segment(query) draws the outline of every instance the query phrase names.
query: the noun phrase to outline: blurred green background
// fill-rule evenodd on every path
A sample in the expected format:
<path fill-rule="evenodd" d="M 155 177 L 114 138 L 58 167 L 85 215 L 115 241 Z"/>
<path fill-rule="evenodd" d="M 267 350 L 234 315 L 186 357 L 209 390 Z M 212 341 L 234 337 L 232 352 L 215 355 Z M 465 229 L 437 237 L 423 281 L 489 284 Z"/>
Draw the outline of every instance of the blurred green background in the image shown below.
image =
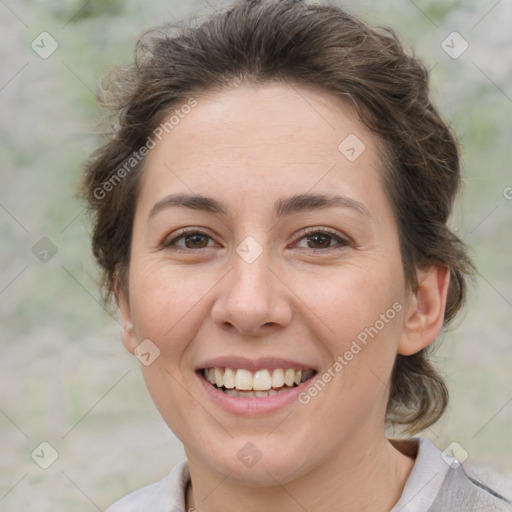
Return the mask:
<path fill-rule="evenodd" d="M 106 313 L 99 303 L 96 271 L 89 248 L 89 226 L 75 194 L 82 160 L 98 145 L 97 121 L 100 114 L 94 97 L 98 78 L 114 64 L 131 63 L 135 40 L 143 29 L 170 20 L 205 16 L 221 6 L 221 1 L 160 1 L 7 0 L 0 2 L 1 65 L 0 76 L 0 226 L 2 243 L 0 247 L 0 510 L 6 512 L 23 510 L 84 512 L 104 509 L 115 499 L 133 489 L 161 478 L 184 456 L 181 446 L 160 418 L 145 389 L 137 362 L 121 348 L 117 319 Z M 511 2 L 390 0 L 379 2 L 353 0 L 342 4 L 371 23 L 392 26 L 431 70 L 432 92 L 438 106 L 459 135 L 464 158 L 465 190 L 452 221 L 456 230 L 470 245 L 480 273 L 461 322 L 442 337 L 436 357 L 452 390 L 450 408 L 444 419 L 423 434 L 443 449 L 455 440 L 469 453 L 468 463 L 477 463 L 510 474 L 512 449 L 512 356 L 510 330 L 512 323 L 512 198 L 511 156 L 512 126 L 512 6 Z M 51 444 L 59 457 L 46 471 L 38 466 L 30 455 L 43 440 Z M 451 58 L 442 48 L 443 41 L 456 30 L 470 46 L 459 58 Z M 41 32 L 48 32 L 59 47 L 50 56 L 44 55 L 54 42 Z"/>

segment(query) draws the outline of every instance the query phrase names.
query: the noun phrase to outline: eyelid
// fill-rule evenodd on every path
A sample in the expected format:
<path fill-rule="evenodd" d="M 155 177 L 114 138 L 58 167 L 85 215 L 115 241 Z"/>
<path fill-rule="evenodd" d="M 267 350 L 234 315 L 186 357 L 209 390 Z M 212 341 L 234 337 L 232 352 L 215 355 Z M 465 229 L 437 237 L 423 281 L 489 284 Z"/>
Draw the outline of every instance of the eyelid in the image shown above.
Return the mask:
<path fill-rule="evenodd" d="M 205 228 L 201 227 L 187 226 L 187 227 L 179 229 L 169 235 L 167 235 L 159 245 L 160 249 L 161 248 L 177 247 L 177 250 L 190 251 L 198 251 L 198 249 L 188 249 L 188 248 L 175 245 L 170 245 L 178 239 L 183 237 L 189 234 L 199 234 L 204 235 L 208 237 L 212 240 L 214 240 L 214 236 Z"/>
<path fill-rule="evenodd" d="M 300 247 L 299 250 L 304 250 L 310 252 L 327 252 L 341 247 L 345 247 L 353 244 L 352 240 L 348 237 L 331 228 L 317 226 L 313 227 L 304 228 L 296 234 L 296 240 L 293 245 L 307 236 L 311 234 L 325 234 L 331 237 L 338 242 L 338 245 L 331 246 L 326 248 L 318 249 Z M 213 240 L 215 239 L 206 228 L 189 226 L 178 230 L 170 235 L 166 236 L 159 246 L 163 249 L 173 248 L 173 250 L 184 252 L 198 252 L 212 247 L 193 249 L 175 245 L 176 240 L 180 239 L 189 234 L 197 234 L 204 235 Z"/>
<path fill-rule="evenodd" d="M 311 227 L 305 228 L 301 230 L 297 233 L 298 241 L 310 234 L 326 234 L 337 240 L 340 245 L 345 246 L 352 245 L 352 240 L 348 237 L 331 228 L 316 226 L 318 227 Z M 323 252 L 336 248 L 336 246 L 332 246 L 324 249 L 299 248 L 310 251 Z"/>

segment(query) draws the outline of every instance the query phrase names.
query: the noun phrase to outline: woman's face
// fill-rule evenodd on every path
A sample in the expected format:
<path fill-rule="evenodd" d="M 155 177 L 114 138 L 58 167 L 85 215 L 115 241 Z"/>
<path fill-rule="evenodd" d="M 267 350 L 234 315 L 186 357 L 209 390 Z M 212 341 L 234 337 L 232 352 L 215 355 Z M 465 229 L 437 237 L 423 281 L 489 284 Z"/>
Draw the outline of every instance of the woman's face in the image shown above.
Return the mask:
<path fill-rule="evenodd" d="M 147 158 L 135 215 L 129 274 L 128 298 L 121 300 L 121 314 L 127 327 L 122 339 L 129 350 L 139 354 L 148 389 L 163 418 L 183 443 L 190 463 L 257 485 L 284 483 L 363 446 L 367 449 L 384 437 L 384 418 L 393 363 L 404 336 L 408 297 L 403 275 L 396 221 L 380 180 L 384 164 L 378 157 L 376 140 L 343 102 L 326 93 L 284 85 L 244 86 L 195 98 L 198 105 L 158 142 Z"/>

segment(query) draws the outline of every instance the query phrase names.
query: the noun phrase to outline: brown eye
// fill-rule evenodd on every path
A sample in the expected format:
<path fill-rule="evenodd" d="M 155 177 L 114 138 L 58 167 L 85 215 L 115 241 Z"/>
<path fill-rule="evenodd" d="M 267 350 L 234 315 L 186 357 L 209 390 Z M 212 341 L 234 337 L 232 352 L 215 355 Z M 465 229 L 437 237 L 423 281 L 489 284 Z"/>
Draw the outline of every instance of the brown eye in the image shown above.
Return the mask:
<path fill-rule="evenodd" d="M 185 246 L 188 248 L 202 248 L 207 246 L 208 242 L 207 240 L 208 236 L 200 233 L 195 233 L 193 234 L 189 234 L 184 236 Z"/>
<path fill-rule="evenodd" d="M 211 240 L 211 237 L 205 233 L 198 231 L 187 231 L 167 242 L 164 242 L 163 246 L 167 248 L 178 247 L 189 249 L 202 249 L 208 247 L 208 241 Z M 177 242 L 182 241 L 182 244 Z"/>
<path fill-rule="evenodd" d="M 309 247 L 314 249 L 321 248 L 326 248 L 330 246 L 330 243 L 333 238 L 332 236 L 326 234 L 318 233 L 320 234 L 315 234 L 307 236 Z M 312 242 L 313 246 L 310 246 Z"/>
<path fill-rule="evenodd" d="M 299 248 L 318 250 L 340 248 L 350 245 L 348 241 L 335 233 L 324 230 L 316 230 L 305 234 L 299 241 L 306 240 L 306 246 L 298 244 Z"/>

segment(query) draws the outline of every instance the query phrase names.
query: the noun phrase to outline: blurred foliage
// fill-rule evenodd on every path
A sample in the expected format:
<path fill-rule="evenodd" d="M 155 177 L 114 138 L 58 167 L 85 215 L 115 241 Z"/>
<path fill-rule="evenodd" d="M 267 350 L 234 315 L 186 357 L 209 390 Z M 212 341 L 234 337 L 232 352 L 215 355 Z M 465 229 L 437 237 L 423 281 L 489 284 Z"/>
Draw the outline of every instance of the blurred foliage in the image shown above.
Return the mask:
<path fill-rule="evenodd" d="M 119 0 L 36 0 L 40 7 L 56 19 L 65 22 L 76 23 L 89 18 L 96 18 L 114 15 L 120 15 L 123 11 L 123 2 Z"/>
<path fill-rule="evenodd" d="M 437 22 L 442 22 L 447 15 L 464 7 L 468 7 L 469 2 L 460 0 L 430 0 L 428 4 L 424 9 L 425 14 Z M 416 3 L 416 5 L 420 6 L 426 2 Z"/>

